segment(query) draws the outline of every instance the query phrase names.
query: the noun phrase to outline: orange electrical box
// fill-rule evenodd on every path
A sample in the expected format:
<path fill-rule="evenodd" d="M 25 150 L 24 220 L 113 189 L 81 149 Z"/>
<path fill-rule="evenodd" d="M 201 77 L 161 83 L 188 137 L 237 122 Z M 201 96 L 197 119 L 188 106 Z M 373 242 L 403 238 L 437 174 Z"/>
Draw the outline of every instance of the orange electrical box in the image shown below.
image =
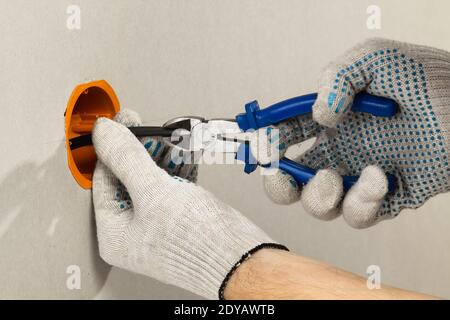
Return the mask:
<path fill-rule="evenodd" d="M 74 89 L 69 99 L 65 113 L 65 133 L 68 164 L 70 171 L 77 182 L 83 189 L 90 189 L 92 186 L 92 176 L 97 160 L 94 148 L 91 144 L 78 148 L 72 150 L 70 139 L 91 133 L 95 122 L 98 117 L 106 117 L 112 119 L 119 110 L 120 106 L 119 101 L 112 87 L 104 80 L 99 80 L 77 85 Z"/>

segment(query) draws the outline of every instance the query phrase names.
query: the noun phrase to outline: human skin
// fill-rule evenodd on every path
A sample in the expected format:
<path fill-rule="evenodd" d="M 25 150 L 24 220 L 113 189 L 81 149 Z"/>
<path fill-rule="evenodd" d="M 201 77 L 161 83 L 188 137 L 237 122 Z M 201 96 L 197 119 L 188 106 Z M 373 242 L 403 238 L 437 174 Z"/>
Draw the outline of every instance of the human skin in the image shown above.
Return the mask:
<path fill-rule="evenodd" d="M 436 299 L 435 297 L 382 285 L 380 289 L 369 289 L 364 278 L 323 263 L 282 250 L 270 249 L 261 249 L 238 267 L 230 279 L 225 289 L 224 298 L 228 300 L 239 299 L 337 299 L 341 300 L 358 299 L 380 300 L 429 299 Z"/>

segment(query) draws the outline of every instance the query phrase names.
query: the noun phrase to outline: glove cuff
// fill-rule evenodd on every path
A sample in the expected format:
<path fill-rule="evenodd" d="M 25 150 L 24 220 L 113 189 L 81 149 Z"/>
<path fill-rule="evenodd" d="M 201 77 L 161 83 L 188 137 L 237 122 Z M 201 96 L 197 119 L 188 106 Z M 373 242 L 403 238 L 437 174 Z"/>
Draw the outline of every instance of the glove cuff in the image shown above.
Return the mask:
<path fill-rule="evenodd" d="M 446 168 L 447 179 L 447 183 L 450 184 L 450 167 L 448 163 L 450 156 L 450 108 L 449 104 L 450 100 L 450 89 L 448 85 L 450 82 L 450 65 L 448 70 L 442 68 L 438 69 L 433 67 L 427 70 L 427 75 L 429 82 L 430 94 L 430 98 L 433 109 L 432 114 L 430 114 L 430 121 L 434 121 L 438 123 L 438 125 L 435 130 L 435 133 L 438 140 L 430 142 L 436 144 L 437 148 L 441 147 L 442 157 L 447 158 L 442 161 L 443 165 L 447 164 Z M 426 106 L 431 102 L 425 101 Z"/>
<path fill-rule="evenodd" d="M 433 80 L 432 84 L 432 88 L 433 93 L 431 97 L 433 108 L 434 113 L 440 125 L 441 134 L 445 144 L 445 150 L 450 150 L 450 108 L 449 104 L 450 98 L 450 88 L 445 87 L 450 81 L 450 74 L 445 77 L 437 77 Z M 450 153 L 446 155 L 449 157 Z"/>
<path fill-rule="evenodd" d="M 262 248 L 270 247 L 288 250 L 283 246 L 277 244 L 260 229 L 235 210 L 221 213 L 228 216 L 214 226 L 197 225 L 195 229 L 202 231 L 191 230 L 189 237 L 177 242 L 176 247 L 169 246 L 160 254 L 164 257 L 166 269 L 163 278 L 165 282 L 181 287 L 209 299 L 223 298 L 223 291 L 228 280 L 239 265 L 253 253 Z M 170 242 L 175 245 L 175 240 Z"/>
<path fill-rule="evenodd" d="M 254 254 L 260 250 L 265 248 L 272 249 L 276 249 L 288 251 L 290 250 L 285 246 L 280 244 L 274 243 L 263 243 L 259 245 L 258 245 L 244 254 L 242 255 L 241 259 L 239 259 L 227 274 L 222 282 L 222 283 L 219 289 L 218 295 L 220 300 L 225 300 L 224 296 L 224 292 L 227 285 L 229 281 L 237 269 L 241 264 L 247 260 Z"/>

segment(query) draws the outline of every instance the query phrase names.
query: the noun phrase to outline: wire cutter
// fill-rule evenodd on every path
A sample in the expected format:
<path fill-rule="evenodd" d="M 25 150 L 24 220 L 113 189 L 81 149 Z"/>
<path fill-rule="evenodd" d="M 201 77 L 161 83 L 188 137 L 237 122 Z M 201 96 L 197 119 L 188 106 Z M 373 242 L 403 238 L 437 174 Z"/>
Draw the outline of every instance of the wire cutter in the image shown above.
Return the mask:
<path fill-rule="evenodd" d="M 248 130 L 255 130 L 279 123 L 286 120 L 311 113 L 311 111 L 318 94 L 315 93 L 296 97 L 277 103 L 261 110 L 256 100 L 245 104 L 245 112 L 236 115 L 234 119 L 215 119 L 207 120 L 203 118 L 194 116 L 178 117 L 170 120 L 160 127 L 130 127 L 131 132 L 139 137 L 152 136 L 171 137 L 172 143 L 187 151 L 200 151 L 208 149 L 213 149 L 219 152 L 232 152 L 236 154 L 236 159 L 245 162 L 244 172 L 249 173 L 255 171 L 258 166 L 271 167 L 257 163 L 250 151 Z M 351 110 L 355 112 L 364 112 L 379 117 L 392 117 L 398 112 L 398 106 L 396 102 L 387 98 L 372 95 L 363 92 L 356 95 Z M 305 185 L 316 174 L 316 170 L 295 162 L 283 156 L 279 161 L 277 167 L 292 176 L 298 184 Z M 84 135 L 70 140 L 71 150 L 91 144 L 91 135 Z M 343 176 L 343 185 L 345 192 L 358 180 L 358 176 Z M 394 193 L 396 186 L 396 176 L 387 173 L 389 193 Z"/>
<path fill-rule="evenodd" d="M 245 112 L 239 114 L 233 119 L 215 119 L 207 120 L 197 117 L 184 117 L 174 118 L 161 126 L 166 129 L 181 129 L 179 139 L 175 133 L 175 141 L 188 137 L 187 144 L 181 147 L 187 150 L 193 151 L 209 149 L 213 148 L 219 152 L 235 152 L 237 159 L 245 163 L 244 172 L 251 173 L 260 165 L 267 168 L 271 165 L 262 165 L 256 162 L 250 151 L 248 130 L 255 130 L 282 122 L 290 118 L 308 114 L 312 112 L 312 106 L 317 98 L 317 94 L 309 94 L 282 101 L 264 109 L 260 109 L 257 101 L 253 101 L 245 105 Z M 397 105 L 395 101 L 363 92 L 356 96 L 352 106 L 352 112 L 364 112 L 380 117 L 393 117 L 397 112 Z M 289 174 L 300 184 L 304 185 L 316 174 L 316 170 L 305 166 L 284 157 L 279 160 L 277 167 Z M 343 183 L 345 192 L 358 180 L 358 176 L 343 176 Z M 388 190 L 391 194 L 396 189 L 396 176 L 387 173 L 388 183 Z"/>

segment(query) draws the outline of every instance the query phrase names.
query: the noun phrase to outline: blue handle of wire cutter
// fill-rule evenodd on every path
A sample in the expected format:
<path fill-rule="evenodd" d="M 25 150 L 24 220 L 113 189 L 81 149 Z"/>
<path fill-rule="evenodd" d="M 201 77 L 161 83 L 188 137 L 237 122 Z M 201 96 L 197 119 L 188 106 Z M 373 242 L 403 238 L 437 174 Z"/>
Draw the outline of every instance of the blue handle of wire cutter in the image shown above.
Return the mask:
<path fill-rule="evenodd" d="M 312 112 L 312 107 L 317 97 L 317 93 L 296 97 L 280 102 L 261 110 L 256 100 L 245 105 L 246 112 L 237 115 L 236 120 L 241 130 L 245 131 L 249 129 L 257 129 L 275 124 L 293 117 L 304 115 Z M 371 95 L 365 92 L 356 95 L 351 109 L 354 112 L 365 112 L 380 117 L 392 117 L 397 113 L 398 107 L 396 102 L 387 98 Z M 297 163 L 287 158 L 283 158 L 279 160 L 279 168 L 292 176 L 299 184 L 304 185 L 316 174 L 316 170 L 310 168 Z M 244 172 L 248 173 L 253 172 L 257 167 L 255 159 L 252 158 L 248 145 L 242 144 L 242 150 L 238 151 L 237 158 L 246 161 Z M 358 176 L 343 176 L 343 183 L 344 191 L 347 191 L 357 180 Z M 396 187 L 396 176 L 387 173 L 389 194 L 394 192 Z"/>
<path fill-rule="evenodd" d="M 237 115 L 236 120 L 241 130 L 245 131 L 249 129 L 257 129 L 273 125 L 290 118 L 307 114 L 312 112 L 312 107 L 317 97 L 316 93 L 300 96 L 285 100 L 263 109 L 260 109 L 257 100 L 246 104 L 245 108 L 246 112 Z M 352 111 L 357 112 L 363 112 L 371 114 L 375 116 L 384 117 L 391 117 L 397 113 L 397 103 L 390 99 L 369 94 L 365 92 L 360 92 L 355 98 L 352 107 Z"/>
<path fill-rule="evenodd" d="M 300 185 L 305 185 L 316 174 L 317 170 L 312 169 L 295 162 L 285 157 L 279 160 L 278 168 L 292 176 L 296 182 Z M 355 184 L 359 177 L 357 176 L 343 176 L 343 184 L 344 192 L 348 191 L 351 187 Z M 394 193 L 396 186 L 396 177 L 391 174 L 387 174 L 388 186 L 388 193 Z"/>

